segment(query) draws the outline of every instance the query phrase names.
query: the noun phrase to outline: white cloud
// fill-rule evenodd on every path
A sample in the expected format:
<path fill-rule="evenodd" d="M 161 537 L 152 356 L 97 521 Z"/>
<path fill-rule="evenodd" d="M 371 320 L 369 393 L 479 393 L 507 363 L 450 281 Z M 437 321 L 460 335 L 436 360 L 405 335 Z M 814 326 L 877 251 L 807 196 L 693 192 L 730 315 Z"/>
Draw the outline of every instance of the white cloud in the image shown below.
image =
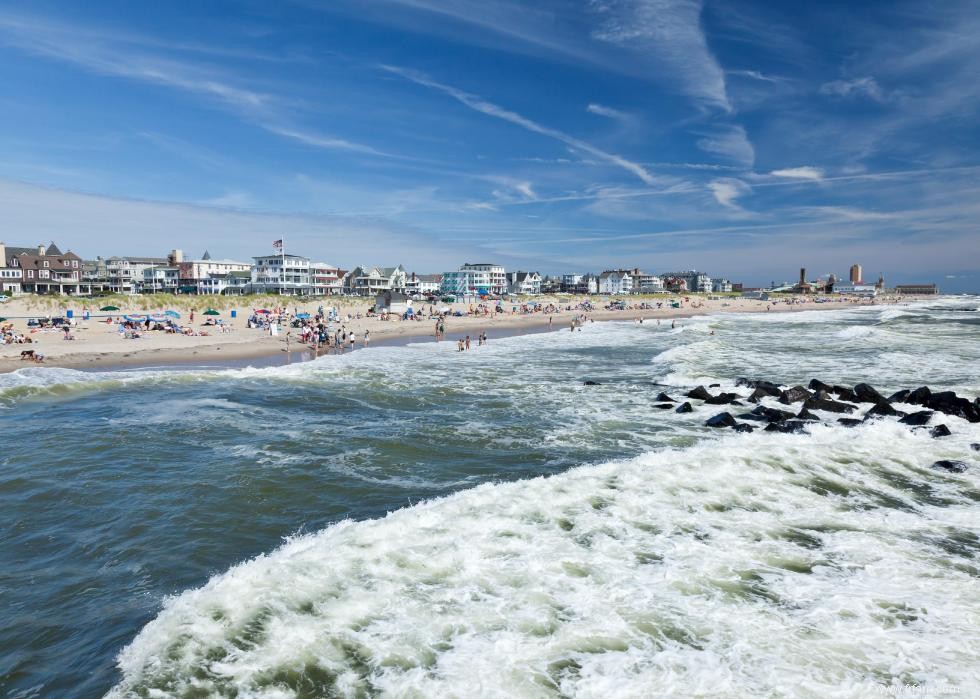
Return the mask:
<path fill-rule="evenodd" d="M 755 152 L 745 130 L 742 126 L 737 125 L 706 135 L 697 141 L 697 146 L 704 151 L 725 157 L 747 168 L 753 165 L 755 157 Z"/>
<path fill-rule="evenodd" d="M 585 152 L 628 171 L 646 183 L 653 185 L 656 179 L 644 167 L 621 156 L 607 152 L 558 130 L 547 127 L 521 115 L 489 102 L 478 96 L 444 84 L 439 83 L 419 72 L 394 66 L 382 66 L 382 69 L 398 75 L 415 83 L 447 94 L 472 110 L 515 124 L 529 131 L 540 134 L 559 141 L 577 150 Z"/>
<path fill-rule="evenodd" d="M 592 4 L 603 19 L 602 25 L 592 33 L 593 38 L 632 50 L 648 60 L 652 58 L 666 68 L 661 74 L 679 82 L 681 91 L 702 105 L 731 112 L 732 108 L 727 95 L 724 72 L 710 51 L 700 23 L 702 5 L 699 0 L 605 0 Z"/>
<path fill-rule="evenodd" d="M 771 171 L 770 175 L 777 177 L 815 181 L 819 181 L 823 179 L 825 173 L 822 169 L 810 166 L 802 166 L 800 167 L 780 169 Z"/>
<path fill-rule="evenodd" d="M 766 75 L 756 70 L 728 70 L 727 73 L 731 75 L 748 78 L 764 82 L 777 83 L 785 80 L 782 78 Z"/>
<path fill-rule="evenodd" d="M 851 80 L 837 80 L 823 84 L 820 88 L 821 94 L 843 97 L 864 96 L 878 102 L 884 102 L 887 98 L 883 90 L 873 77 L 868 76 Z"/>
<path fill-rule="evenodd" d="M 707 186 L 719 204 L 728 208 L 735 209 L 741 209 L 736 202 L 738 198 L 751 192 L 751 188 L 744 182 L 740 180 L 732 178 L 725 178 L 711 181 Z"/>
<path fill-rule="evenodd" d="M 625 113 L 618 110 L 595 103 L 591 103 L 587 107 L 588 112 L 613 119 L 623 120 L 628 117 Z"/>

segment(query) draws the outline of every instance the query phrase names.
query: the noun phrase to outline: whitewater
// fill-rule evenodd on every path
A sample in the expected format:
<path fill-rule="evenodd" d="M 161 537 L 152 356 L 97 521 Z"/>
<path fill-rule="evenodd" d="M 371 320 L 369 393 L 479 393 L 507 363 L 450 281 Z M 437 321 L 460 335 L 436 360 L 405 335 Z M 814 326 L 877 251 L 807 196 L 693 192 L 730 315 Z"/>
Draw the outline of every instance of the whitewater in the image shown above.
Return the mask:
<path fill-rule="evenodd" d="M 380 348 L 280 368 L 85 373 L 34 369 L 0 377 L 0 420 L 8 430 L 42 415 L 55 426 L 81 421 L 99 431 L 98 452 L 55 457 L 16 473 L 16 446 L 5 456 L 0 504 L 14 506 L 11 532 L 27 522 L 59 537 L 67 527 L 93 534 L 80 548 L 106 546 L 114 562 L 86 573 L 78 558 L 45 548 L 45 562 L 78 579 L 42 582 L 43 602 L 6 572 L 0 583 L 26 611 L 76 616 L 56 621 L 73 642 L 28 652 L 28 629 L 0 631 L 0 653 L 18 668 L 3 678 L 13 697 L 107 693 L 109 697 L 610 696 L 869 696 L 910 686 L 971 696 L 980 693 L 980 451 L 980 425 L 936 413 L 953 434 L 941 439 L 886 419 L 847 429 L 828 419 L 799 435 L 706 429 L 703 421 L 725 407 L 705 405 L 688 414 L 654 408 L 659 390 L 678 396 L 699 383 L 735 392 L 738 376 L 804 384 L 812 377 L 843 385 L 866 381 L 885 392 L 924 385 L 980 396 L 980 298 L 962 297 L 893 307 L 686 319 L 676 330 L 650 323 L 596 323 L 578 331 L 509 338 L 460 356 L 446 343 Z M 55 501 L 74 478 L 87 483 L 90 502 L 62 522 L 36 519 L 16 497 Z M 133 449 L 148 441 L 195 443 L 197 457 L 176 449 Z M 968 463 L 962 474 L 930 468 L 941 458 Z M 18 563 L 28 550 L 16 535 L 6 537 Z M 114 640 L 99 639 L 99 618 Z"/>

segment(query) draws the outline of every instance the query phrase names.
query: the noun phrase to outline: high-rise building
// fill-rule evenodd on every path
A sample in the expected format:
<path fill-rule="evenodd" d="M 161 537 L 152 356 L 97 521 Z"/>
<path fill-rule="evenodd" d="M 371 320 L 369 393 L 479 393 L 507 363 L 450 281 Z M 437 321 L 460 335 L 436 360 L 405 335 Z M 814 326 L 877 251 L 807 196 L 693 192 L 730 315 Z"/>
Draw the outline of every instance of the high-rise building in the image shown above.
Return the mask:
<path fill-rule="evenodd" d="M 852 284 L 862 282 L 862 274 L 863 274 L 861 265 L 857 264 L 853 264 L 850 269 L 850 281 Z"/>

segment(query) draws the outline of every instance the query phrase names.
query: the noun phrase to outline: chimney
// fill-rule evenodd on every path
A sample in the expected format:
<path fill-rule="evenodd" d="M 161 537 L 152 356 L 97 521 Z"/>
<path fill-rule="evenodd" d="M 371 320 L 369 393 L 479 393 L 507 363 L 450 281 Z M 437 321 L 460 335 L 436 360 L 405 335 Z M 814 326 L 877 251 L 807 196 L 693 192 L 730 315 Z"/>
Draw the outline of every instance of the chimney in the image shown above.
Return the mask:
<path fill-rule="evenodd" d="M 39 256 L 45 256 L 46 250 L 45 246 L 43 244 L 39 244 L 37 247 L 37 252 Z"/>
<path fill-rule="evenodd" d="M 806 279 L 805 280 L 806 273 L 806 269 L 801 267 L 800 272 L 800 286 L 804 286 Z"/>
<path fill-rule="evenodd" d="M 5 243 L 0 242 L 0 267 L 7 268 L 7 263 L 6 250 Z"/>

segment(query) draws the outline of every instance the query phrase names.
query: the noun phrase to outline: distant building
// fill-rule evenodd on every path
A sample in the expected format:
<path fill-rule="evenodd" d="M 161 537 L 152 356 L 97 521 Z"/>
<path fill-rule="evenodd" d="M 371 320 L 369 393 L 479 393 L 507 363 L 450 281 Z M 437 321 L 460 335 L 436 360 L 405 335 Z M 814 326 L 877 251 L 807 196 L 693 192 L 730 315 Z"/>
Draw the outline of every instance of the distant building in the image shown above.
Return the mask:
<path fill-rule="evenodd" d="M 667 278 L 680 279 L 685 281 L 686 291 L 701 293 L 710 293 L 712 290 L 712 281 L 709 275 L 692 270 L 686 271 L 665 273 L 661 275 L 665 281 L 665 286 Z"/>
<path fill-rule="evenodd" d="M 729 293 L 733 291 L 733 285 L 728 279 L 712 279 L 712 291 L 716 293 Z"/>
<path fill-rule="evenodd" d="M 795 293 L 807 294 L 812 293 L 813 289 L 812 285 L 806 280 L 806 268 L 800 268 L 800 274 L 798 283 L 793 287 L 792 291 Z"/>
<path fill-rule="evenodd" d="M 406 292 L 410 294 L 420 294 L 424 295 L 433 294 L 438 294 L 440 290 L 443 277 L 441 274 L 426 274 L 420 275 L 413 272 L 406 277 Z"/>
<path fill-rule="evenodd" d="M 658 275 L 644 273 L 638 268 L 634 268 L 631 273 L 632 283 L 632 293 L 661 293 L 665 291 L 664 280 Z"/>
<path fill-rule="evenodd" d="M 441 285 L 441 292 L 446 294 L 463 295 L 492 295 L 497 296 L 507 293 L 507 280 L 504 266 L 488 263 L 465 263 L 457 271 L 444 273 Z"/>
<path fill-rule="evenodd" d="M 345 294 L 363 296 L 375 296 L 379 293 L 389 291 L 403 293 L 406 289 L 407 274 L 401 264 L 396 267 L 375 267 L 357 266 L 347 273 L 343 279 L 343 290 Z"/>
<path fill-rule="evenodd" d="M 179 269 L 180 285 L 180 291 L 184 293 L 203 293 L 212 294 L 214 289 L 222 286 L 222 281 L 217 281 L 212 283 L 207 280 L 213 277 L 219 280 L 224 280 L 229 272 L 250 272 L 253 264 L 227 259 L 214 260 L 206 249 L 200 259 L 194 260 L 183 260 L 183 253 L 179 250 L 173 250 L 167 260 L 172 259 Z"/>
<path fill-rule="evenodd" d="M 253 257 L 254 264 L 251 270 L 251 280 L 248 289 L 253 293 L 276 293 L 288 295 L 312 295 L 313 289 L 310 278 L 310 258 L 289 254 L 271 254 Z"/>
<path fill-rule="evenodd" d="M 622 294 L 630 294 L 633 290 L 633 279 L 629 271 L 623 270 L 606 270 L 599 275 L 598 282 L 598 293 L 615 295 Z"/>
<path fill-rule="evenodd" d="M 311 262 L 310 269 L 312 292 L 315 295 L 321 296 L 341 294 L 343 290 L 342 276 L 338 267 L 324 262 Z"/>
<path fill-rule="evenodd" d="M 173 266 L 154 266 L 143 269 L 143 278 L 140 290 L 143 293 L 177 293 L 179 282 L 179 267 Z"/>
<path fill-rule="evenodd" d="M 863 275 L 862 266 L 859 264 L 855 264 L 850 267 L 849 281 L 853 284 L 857 284 L 861 283 L 863 279 Z"/>
<path fill-rule="evenodd" d="M 833 293 L 851 295 L 874 297 L 877 293 L 876 285 L 863 283 L 850 283 L 838 282 L 833 285 Z"/>
<path fill-rule="evenodd" d="M 509 293 L 521 295 L 537 295 L 541 293 L 541 286 L 542 282 L 541 275 L 536 272 L 528 272 L 518 271 L 509 273 L 506 275 Z"/>
<path fill-rule="evenodd" d="M 70 251 L 63 253 L 53 241 L 47 246 L 42 244 L 32 248 L 7 246 L 0 242 L 0 290 L 13 293 L 61 294 L 72 295 L 91 292 L 90 285 L 84 282 L 82 276 L 82 259 Z"/>
<path fill-rule="evenodd" d="M 106 275 L 104 280 L 104 286 L 113 292 L 125 294 L 136 294 L 142 290 L 145 270 L 152 267 L 167 266 L 166 258 L 130 256 L 111 256 L 104 261 Z"/>
<path fill-rule="evenodd" d="M 939 289 L 935 283 L 929 284 L 916 284 L 896 285 L 895 290 L 896 293 L 906 295 L 935 295 L 939 294 Z"/>

